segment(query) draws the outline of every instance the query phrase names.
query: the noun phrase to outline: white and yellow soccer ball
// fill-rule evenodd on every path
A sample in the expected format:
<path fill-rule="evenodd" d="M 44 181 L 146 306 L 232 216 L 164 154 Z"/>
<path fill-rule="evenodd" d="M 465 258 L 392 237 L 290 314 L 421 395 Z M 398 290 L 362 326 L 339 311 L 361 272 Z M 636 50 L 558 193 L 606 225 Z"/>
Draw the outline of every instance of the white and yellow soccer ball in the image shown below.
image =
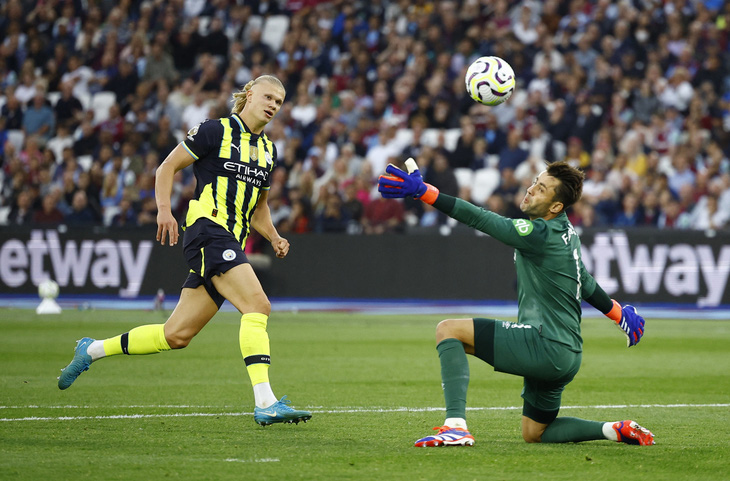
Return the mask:
<path fill-rule="evenodd" d="M 496 106 L 506 101 L 512 94 L 515 88 L 515 76 L 512 67 L 504 60 L 498 57 L 492 56 L 484 56 L 475 60 L 468 68 L 465 77 L 466 90 L 473 100 L 482 104 L 490 106 Z"/>
<path fill-rule="evenodd" d="M 43 299 L 56 299 L 59 294 L 59 285 L 54 281 L 49 279 L 42 282 L 38 285 L 38 292 L 39 296 Z"/>

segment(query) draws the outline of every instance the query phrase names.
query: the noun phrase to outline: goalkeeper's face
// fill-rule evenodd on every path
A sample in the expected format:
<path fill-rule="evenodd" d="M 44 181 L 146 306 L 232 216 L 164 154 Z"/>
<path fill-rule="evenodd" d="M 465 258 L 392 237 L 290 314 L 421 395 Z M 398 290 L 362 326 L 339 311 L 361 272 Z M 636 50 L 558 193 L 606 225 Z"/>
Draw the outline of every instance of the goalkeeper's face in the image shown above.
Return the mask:
<path fill-rule="evenodd" d="M 554 200 L 555 199 L 556 189 L 560 181 L 554 177 L 548 175 L 547 171 L 543 171 L 533 182 L 533 184 L 528 188 L 524 197 L 520 205 L 520 209 L 532 220 L 539 218 L 551 219 L 558 215 L 563 209 L 563 204 Z"/>

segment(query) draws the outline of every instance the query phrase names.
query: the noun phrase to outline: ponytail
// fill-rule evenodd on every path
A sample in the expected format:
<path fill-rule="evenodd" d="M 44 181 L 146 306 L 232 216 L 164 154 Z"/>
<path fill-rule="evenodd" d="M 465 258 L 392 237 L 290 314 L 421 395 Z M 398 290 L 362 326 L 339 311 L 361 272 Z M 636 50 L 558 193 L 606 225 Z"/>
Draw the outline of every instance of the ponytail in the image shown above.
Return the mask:
<path fill-rule="evenodd" d="M 272 75 L 262 75 L 253 80 L 250 81 L 239 91 L 232 94 L 234 104 L 231 110 L 231 114 L 240 114 L 243 110 L 247 101 L 247 94 L 253 86 L 261 82 L 266 82 L 271 83 L 279 87 L 285 91 L 284 85 L 282 83 L 278 78 Z"/>

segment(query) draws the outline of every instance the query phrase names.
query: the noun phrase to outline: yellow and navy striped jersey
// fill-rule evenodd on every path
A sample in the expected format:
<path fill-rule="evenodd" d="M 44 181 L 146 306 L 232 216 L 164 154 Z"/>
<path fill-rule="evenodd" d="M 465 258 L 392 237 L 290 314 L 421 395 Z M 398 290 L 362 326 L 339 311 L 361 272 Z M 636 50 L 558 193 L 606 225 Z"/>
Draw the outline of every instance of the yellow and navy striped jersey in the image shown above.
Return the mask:
<path fill-rule="evenodd" d="M 196 159 L 193 165 L 194 172 L 197 182 L 195 197 L 190 201 L 185 225 L 190 226 L 199 218 L 206 218 L 222 226 L 234 236 L 243 247 L 250 230 L 250 221 L 262 191 L 270 189 L 270 176 L 276 162 L 277 154 L 275 146 L 264 133 L 259 135 L 252 133 L 239 116 L 234 114 L 229 117 L 204 121 L 191 129 L 183 143 L 184 148 Z"/>

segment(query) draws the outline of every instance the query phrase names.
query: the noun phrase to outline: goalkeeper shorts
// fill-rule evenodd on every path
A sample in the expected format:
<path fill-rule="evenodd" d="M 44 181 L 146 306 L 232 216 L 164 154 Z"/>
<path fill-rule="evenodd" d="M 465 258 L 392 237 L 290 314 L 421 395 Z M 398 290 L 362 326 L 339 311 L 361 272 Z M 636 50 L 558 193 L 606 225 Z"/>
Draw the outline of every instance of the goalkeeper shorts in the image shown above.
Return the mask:
<path fill-rule="evenodd" d="M 233 235 L 219 225 L 207 219 L 201 218 L 194 222 L 192 226 L 186 227 L 183 238 L 183 250 L 190 272 L 182 287 L 187 288 L 196 288 L 204 284 L 206 290 L 219 308 L 225 300 L 212 283 L 213 276 L 223 274 L 232 268 L 249 262 L 240 244 Z"/>
<path fill-rule="evenodd" d="M 474 331 L 475 355 L 493 366 L 496 371 L 522 376 L 524 380 L 522 395 L 523 399 L 540 411 L 554 411 L 560 408 L 562 391 L 578 372 L 582 358 L 582 353 L 573 351 L 564 345 L 542 337 L 538 328 L 528 325 L 490 319 L 474 318 Z"/>

